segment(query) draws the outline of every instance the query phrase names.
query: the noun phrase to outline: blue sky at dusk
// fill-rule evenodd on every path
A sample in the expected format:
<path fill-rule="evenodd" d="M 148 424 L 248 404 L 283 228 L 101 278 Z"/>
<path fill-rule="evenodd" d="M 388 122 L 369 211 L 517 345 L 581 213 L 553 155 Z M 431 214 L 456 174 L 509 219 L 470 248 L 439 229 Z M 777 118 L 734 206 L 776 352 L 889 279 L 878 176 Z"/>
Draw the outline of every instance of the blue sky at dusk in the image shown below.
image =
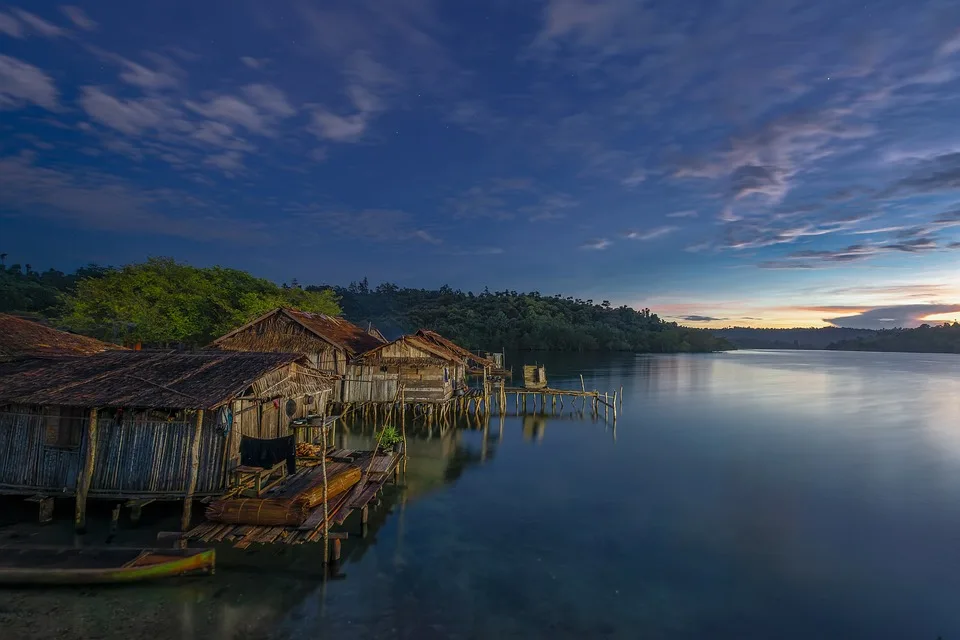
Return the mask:
<path fill-rule="evenodd" d="M 535 290 L 649 308 L 693 326 L 897 325 L 960 318 L 960 3 L 954 0 L 876 1 L 499 0 L 195 1 L 0 4 L 0 248 L 12 261 L 67 270 L 89 262 L 119 265 L 162 254 L 198 265 L 223 264 L 279 281 L 345 283 L 365 277 L 412 286 Z"/>

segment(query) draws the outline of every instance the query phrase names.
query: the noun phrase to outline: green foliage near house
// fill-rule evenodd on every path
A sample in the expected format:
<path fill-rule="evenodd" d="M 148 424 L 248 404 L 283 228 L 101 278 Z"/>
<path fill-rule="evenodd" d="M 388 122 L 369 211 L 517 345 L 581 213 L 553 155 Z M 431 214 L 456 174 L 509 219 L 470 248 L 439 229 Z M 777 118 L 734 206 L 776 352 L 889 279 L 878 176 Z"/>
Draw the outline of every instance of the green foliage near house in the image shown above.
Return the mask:
<path fill-rule="evenodd" d="M 331 290 L 304 291 L 298 288 L 285 288 L 242 271 L 219 267 L 199 268 L 180 263 L 168 258 L 156 258 L 110 271 L 101 277 L 81 280 L 65 300 L 65 308 L 61 323 L 71 329 L 108 340 L 129 342 L 138 341 L 152 345 L 204 345 L 216 337 L 274 308 L 282 306 L 335 315 L 341 313 L 336 297 Z"/>

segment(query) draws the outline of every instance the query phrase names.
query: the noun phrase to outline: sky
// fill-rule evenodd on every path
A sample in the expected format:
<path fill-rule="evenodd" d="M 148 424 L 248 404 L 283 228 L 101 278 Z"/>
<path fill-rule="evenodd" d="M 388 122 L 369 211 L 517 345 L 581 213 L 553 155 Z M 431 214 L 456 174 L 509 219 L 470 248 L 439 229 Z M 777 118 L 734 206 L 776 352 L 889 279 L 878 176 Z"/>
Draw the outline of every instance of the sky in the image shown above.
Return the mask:
<path fill-rule="evenodd" d="M 365 277 L 406 286 L 531 291 L 644 307 L 690 326 L 844 326 L 880 328 L 960 317 L 960 4 L 954 0 L 672 0 L 325 0 L 233 0 L 58 3 L 33 0 L 0 5 L 0 248 L 12 261 L 67 270 L 90 262 L 118 265 L 164 255 L 201 266 L 221 263 L 281 282 L 344 284 Z"/>

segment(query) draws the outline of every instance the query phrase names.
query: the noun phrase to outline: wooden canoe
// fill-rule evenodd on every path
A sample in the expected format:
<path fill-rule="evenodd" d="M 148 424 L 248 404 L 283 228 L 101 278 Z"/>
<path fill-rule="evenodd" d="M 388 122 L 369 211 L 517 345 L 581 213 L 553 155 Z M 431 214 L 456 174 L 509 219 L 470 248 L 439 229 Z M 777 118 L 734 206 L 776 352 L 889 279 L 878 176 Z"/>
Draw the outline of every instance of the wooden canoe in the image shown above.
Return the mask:
<path fill-rule="evenodd" d="M 215 551 L 211 549 L 156 549 L 100 547 L 77 548 L 61 547 L 22 546 L 18 547 L 0 547 L 0 584 L 36 584 L 40 585 L 105 584 L 136 582 L 192 574 L 213 574 L 215 566 Z"/>

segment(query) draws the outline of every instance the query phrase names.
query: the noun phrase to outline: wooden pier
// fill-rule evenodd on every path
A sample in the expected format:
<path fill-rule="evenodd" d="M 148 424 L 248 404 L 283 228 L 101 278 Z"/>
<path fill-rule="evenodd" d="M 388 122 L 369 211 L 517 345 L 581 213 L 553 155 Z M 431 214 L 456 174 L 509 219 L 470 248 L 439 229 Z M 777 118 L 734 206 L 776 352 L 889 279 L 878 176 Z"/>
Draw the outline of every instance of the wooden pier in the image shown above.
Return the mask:
<path fill-rule="evenodd" d="M 225 523 L 213 521 L 205 522 L 178 536 L 181 541 L 217 542 L 228 543 L 239 549 L 247 548 L 252 544 L 285 544 L 292 545 L 333 540 L 332 561 L 336 559 L 339 541 L 344 535 L 329 532 L 333 526 L 342 525 L 353 511 L 361 511 L 361 523 L 365 525 L 369 504 L 377 500 L 385 485 L 391 480 L 396 481 L 402 455 L 396 452 L 382 453 L 342 449 L 328 450 L 325 463 L 306 466 L 262 494 L 261 498 L 293 500 L 304 489 L 317 483 L 325 470 L 329 478 L 351 467 L 358 467 L 364 471 L 364 477 L 352 489 L 330 499 L 328 505 L 320 504 L 312 509 L 304 522 L 297 526 L 273 526 Z M 236 491 L 217 499 L 236 498 Z"/>

